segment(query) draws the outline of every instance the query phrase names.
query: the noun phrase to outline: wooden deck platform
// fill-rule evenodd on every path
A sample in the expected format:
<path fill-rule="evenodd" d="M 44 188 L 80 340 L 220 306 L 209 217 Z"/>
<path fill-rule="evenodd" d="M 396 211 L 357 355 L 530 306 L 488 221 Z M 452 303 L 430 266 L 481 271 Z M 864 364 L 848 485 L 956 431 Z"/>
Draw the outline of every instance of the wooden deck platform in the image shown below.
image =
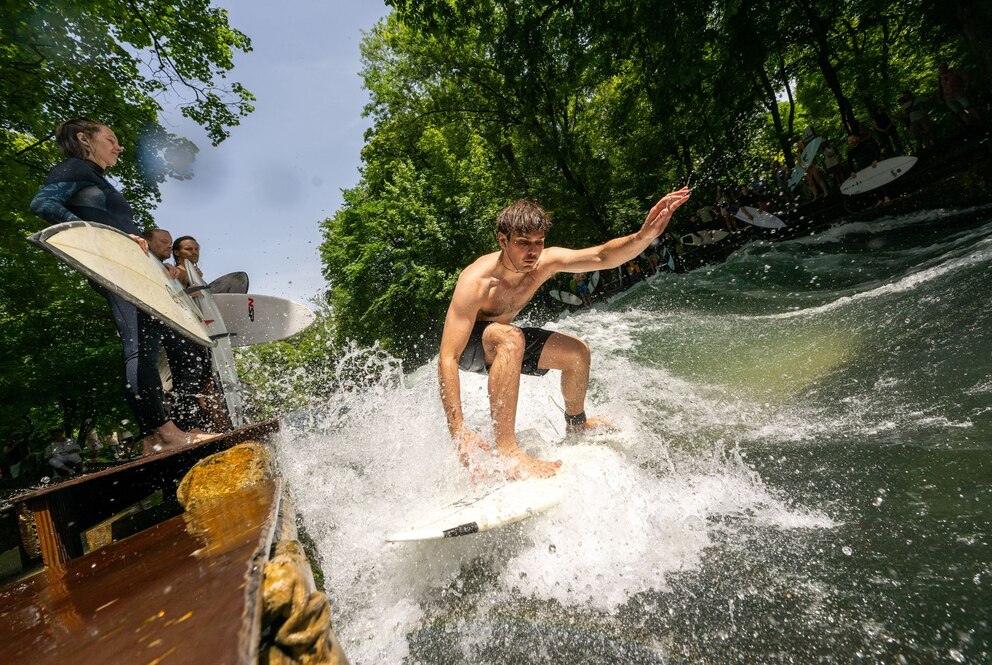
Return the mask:
<path fill-rule="evenodd" d="M 280 480 L 268 480 L 219 501 L 179 515 L 139 533 L 0 590 L 0 661 L 11 664 L 128 663 L 255 663 L 258 655 L 262 571 L 272 542 L 282 493 Z"/>

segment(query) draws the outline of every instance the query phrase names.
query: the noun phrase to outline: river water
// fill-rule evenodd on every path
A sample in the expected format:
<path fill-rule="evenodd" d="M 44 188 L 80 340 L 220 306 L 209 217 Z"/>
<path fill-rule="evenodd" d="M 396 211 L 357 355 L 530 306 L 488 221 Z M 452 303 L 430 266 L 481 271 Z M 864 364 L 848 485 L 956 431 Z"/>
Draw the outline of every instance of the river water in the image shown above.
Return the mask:
<path fill-rule="evenodd" d="M 594 350 L 588 412 L 612 416 L 617 431 L 582 441 L 564 440 L 557 376 L 523 379 L 517 429 L 537 428 L 574 478 L 564 502 L 543 515 L 495 531 L 443 541 L 390 545 L 382 537 L 427 506 L 446 504 L 471 488 L 448 443 L 433 365 L 406 374 L 383 354 L 357 353 L 345 360 L 355 384 L 326 403 L 295 415 L 279 446 L 279 462 L 304 525 L 316 544 L 339 636 L 353 663 L 637 663 L 990 662 L 992 640 L 992 209 L 938 210 L 834 227 L 804 239 L 747 245 L 718 266 L 654 277 L 589 312 L 566 316 L 547 326 L 586 338 Z M 467 420 L 484 431 L 488 412 L 484 378 L 462 375 Z M 362 380 L 363 363 L 379 380 Z"/>

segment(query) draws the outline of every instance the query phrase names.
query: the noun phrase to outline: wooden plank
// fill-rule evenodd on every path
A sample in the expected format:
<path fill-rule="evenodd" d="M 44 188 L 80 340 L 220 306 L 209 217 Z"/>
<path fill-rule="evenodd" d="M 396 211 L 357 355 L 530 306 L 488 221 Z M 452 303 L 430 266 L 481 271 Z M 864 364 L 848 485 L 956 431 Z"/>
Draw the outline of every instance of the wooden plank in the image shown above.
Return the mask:
<path fill-rule="evenodd" d="M 274 535 L 282 490 L 280 480 L 267 480 L 161 523 L 135 535 L 68 562 L 62 571 L 51 570 L 0 589 L 0 642 L 3 646 L 3 662 L 12 665 L 60 665 L 67 662 L 128 664 L 173 663 L 249 664 L 257 662 L 262 599 L 259 590 Z"/>
<path fill-rule="evenodd" d="M 82 554 L 82 547 L 78 537 L 79 531 L 73 518 L 74 511 L 67 504 L 63 495 L 46 495 L 32 499 L 29 503 L 36 524 L 43 562 L 46 566 L 60 568 L 71 559 Z"/>

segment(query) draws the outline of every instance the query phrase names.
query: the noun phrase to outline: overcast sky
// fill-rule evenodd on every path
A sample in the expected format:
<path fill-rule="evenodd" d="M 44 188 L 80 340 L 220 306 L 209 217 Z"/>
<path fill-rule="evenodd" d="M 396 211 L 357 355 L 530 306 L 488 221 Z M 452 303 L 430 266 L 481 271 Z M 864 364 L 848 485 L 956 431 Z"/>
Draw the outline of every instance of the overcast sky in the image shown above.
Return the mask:
<path fill-rule="evenodd" d="M 320 223 L 341 205 L 341 190 L 357 184 L 363 134 L 369 122 L 360 115 L 369 98 L 359 75 L 361 35 L 389 12 L 381 0 L 298 0 L 274 3 L 257 0 L 236 3 L 226 0 L 218 4 L 228 8 L 230 24 L 251 37 L 254 51 L 239 56 L 229 80 L 240 81 L 256 95 L 255 109 L 216 149 L 196 125 L 182 118 L 176 109 L 166 108 L 162 123 L 170 130 L 194 140 L 200 148 L 192 181 L 168 181 L 162 188 L 163 201 L 155 213 L 156 224 L 176 236 L 193 234 L 201 245 L 200 266 L 208 280 L 239 269 L 249 273 L 251 292 L 285 297 L 307 303 L 324 289 L 319 256 Z"/>

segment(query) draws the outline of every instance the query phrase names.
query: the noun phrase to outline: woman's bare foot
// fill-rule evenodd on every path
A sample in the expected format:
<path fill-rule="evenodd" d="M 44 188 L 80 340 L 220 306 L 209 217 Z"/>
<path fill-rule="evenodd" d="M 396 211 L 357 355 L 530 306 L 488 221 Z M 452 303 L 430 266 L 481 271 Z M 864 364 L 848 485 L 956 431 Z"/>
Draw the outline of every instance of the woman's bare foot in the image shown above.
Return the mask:
<path fill-rule="evenodd" d="M 519 480 L 532 477 L 545 478 L 555 475 L 562 463 L 560 460 L 548 461 L 537 459 L 520 450 L 515 452 L 506 454 L 508 465 L 506 476 L 508 480 Z"/>
<path fill-rule="evenodd" d="M 181 430 L 172 421 L 168 421 L 143 439 L 144 451 L 145 456 L 169 448 L 180 447 L 208 440 L 219 435 L 207 433 L 195 428 L 188 431 Z"/>
<path fill-rule="evenodd" d="M 159 452 L 165 448 L 165 445 L 157 433 L 152 433 L 142 438 L 141 443 L 143 447 L 142 454 L 146 456 L 154 453 Z"/>

